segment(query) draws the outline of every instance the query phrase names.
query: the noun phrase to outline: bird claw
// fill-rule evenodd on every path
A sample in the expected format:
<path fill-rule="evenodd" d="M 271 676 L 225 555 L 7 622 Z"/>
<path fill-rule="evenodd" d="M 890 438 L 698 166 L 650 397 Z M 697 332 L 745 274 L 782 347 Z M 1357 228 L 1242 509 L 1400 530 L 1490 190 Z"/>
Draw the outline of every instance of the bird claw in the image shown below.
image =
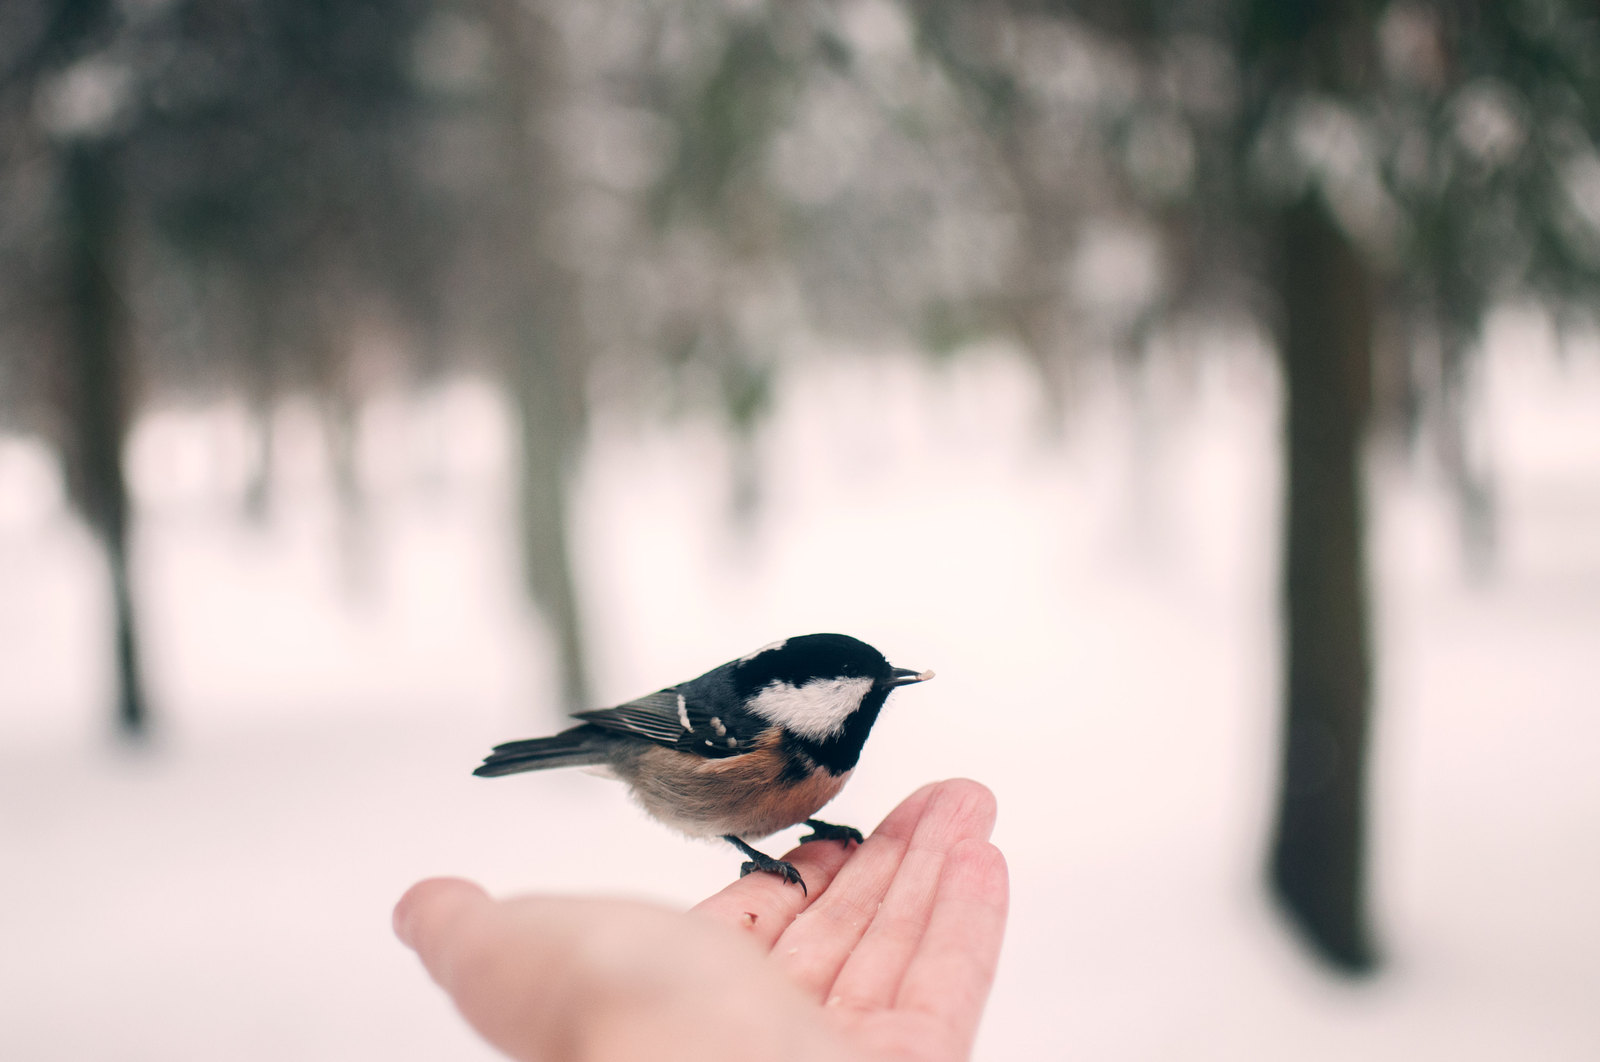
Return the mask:
<path fill-rule="evenodd" d="M 748 861 L 741 864 L 740 873 L 741 878 L 758 871 L 772 873 L 781 877 L 787 883 L 800 885 L 803 895 L 808 896 L 807 888 L 800 874 L 791 863 L 765 857 L 760 861 Z"/>

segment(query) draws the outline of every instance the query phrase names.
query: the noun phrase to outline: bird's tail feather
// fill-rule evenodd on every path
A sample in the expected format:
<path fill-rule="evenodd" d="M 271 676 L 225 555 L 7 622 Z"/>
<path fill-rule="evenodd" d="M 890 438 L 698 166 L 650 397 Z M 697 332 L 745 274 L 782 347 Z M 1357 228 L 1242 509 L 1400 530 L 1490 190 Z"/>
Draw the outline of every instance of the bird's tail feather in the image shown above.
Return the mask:
<path fill-rule="evenodd" d="M 604 761 L 604 751 L 599 742 L 594 741 L 593 729 L 586 726 L 575 728 L 550 737 L 515 741 L 497 745 L 473 774 L 482 777 L 495 777 L 519 772 L 566 766 L 593 765 Z"/>

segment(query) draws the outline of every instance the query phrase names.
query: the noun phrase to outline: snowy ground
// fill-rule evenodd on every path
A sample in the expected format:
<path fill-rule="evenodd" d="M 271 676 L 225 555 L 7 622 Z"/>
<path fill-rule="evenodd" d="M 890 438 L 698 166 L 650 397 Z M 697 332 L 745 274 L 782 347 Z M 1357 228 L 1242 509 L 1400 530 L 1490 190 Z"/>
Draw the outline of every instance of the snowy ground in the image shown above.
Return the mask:
<path fill-rule="evenodd" d="M 996 790 L 1014 887 L 1012 931 L 978 1054 L 982 1059 L 1595 1059 L 1600 1051 L 1600 769 L 1600 361 L 1556 364 L 1521 331 L 1496 343 L 1488 424 L 1505 503 L 1501 565 L 1481 586 L 1465 582 L 1444 496 L 1433 476 L 1375 462 L 1380 654 L 1376 903 L 1389 966 L 1372 984 L 1341 985 L 1310 967 L 1262 900 L 1257 878 L 1272 775 L 1276 396 L 1262 360 L 1210 361 L 1153 381 L 1144 413 L 1098 382 L 1053 439 L 1027 371 L 998 352 L 931 369 L 909 358 L 814 363 L 794 372 L 764 443 L 769 495 L 747 539 L 726 522 L 728 453 L 711 429 L 598 420 L 575 516 L 601 702 L 637 695 L 790 632 L 843 629 L 940 678 L 897 695 L 831 818 L 867 826 L 923 780 L 967 774 Z M 491 392 L 464 381 L 423 399 L 375 403 L 364 420 L 362 465 L 371 496 L 368 528 L 340 529 L 307 411 L 287 406 L 279 417 L 276 515 L 254 528 L 234 516 L 249 448 L 229 407 L 148 416 L 129 452 L 142 513 L 136 553 L 162 734 L 152 749 L 130 753 L 103 742 L 105 603 L 93 549 L 62 508 L 52 470 L 25 440 L 0 441 L 0 1059 L 32 1062 L 488 1058 L 388 932 L 391 902 L 418 876 L 467 874 L 498 890 L 598 890 L 686 904 L 728 880 L 737 860 L 721 848 L 688 844 L 644 819 L 610 783 L 572 772 L 485 783 L 466 774 L 489 744 L 546 727 L 548 675 L 539 627 L 517 597 L 507 521 L 505 413 Z M 1162 426 L 1142 466 L 1128 455 L 1137 424 Z"/>

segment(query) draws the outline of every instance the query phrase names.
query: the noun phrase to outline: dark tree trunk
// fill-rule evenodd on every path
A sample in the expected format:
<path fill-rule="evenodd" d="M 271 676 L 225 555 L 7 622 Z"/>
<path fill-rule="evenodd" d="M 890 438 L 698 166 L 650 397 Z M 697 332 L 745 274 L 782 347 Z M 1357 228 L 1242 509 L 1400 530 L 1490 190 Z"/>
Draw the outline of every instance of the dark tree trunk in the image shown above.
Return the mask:
<path fill-rule="evenodd" d="M 485 9 L 495 34 L 508 108 L 504 130 L 510 180 L 506 188 L 507 259 L 517 278 L 519 308 L 509 326 L 513 360 L 511 375 L 521 426 L 520 506 L 524 569 L 529 591 L 549 622 L 554 638 L 565 712 L 590 708 L 580 609 L 572 568 L 567 499 L 571 464 L 575 458 L 582 414 L 582 329 L 577 281 L 552 243 L 560 229 L 562 172 L 553 145 L 560 141 L 554 131 L 561 60 L 546 6 L 507 0 L 486 0 Z"/>
<path fill-rule="evenodd" d="M 520 495 L 525 574 L 533 597 L 547 615 L 555 642 L 565 712 L 589 707 L 579 608 L 568 542 L 567 465 L 570 458 L 559 426 L 558 400 L 550 377 L 541 367 L 542 358 L 528 356 L 520 364 L 516 386 L 522 433 Z M 540 341 L 530 336 L 529 348 Z"/>
<path fill-rule="evenodd" d="M 149 724 L 140 671 L 128 559 L 129 502 L 121 459 L 127 413 L 127 323 L 124 306 L 110 272 L 115 262 L 119 203 L 111 149 L 100 143 L 82 142 L 69 145 L 65 153 L 65 232 L 68 237 L 65 284 L 71 320 L 72 401 L 72 452 L 79 501 L 89 522 L 105 545 L 112 587 L 118 684 L 117 723 L 124 736 L 141 737 Z"/>
<path fill-rule="evenodd" d="M 1359 253 L 1313 197 L 1281 216 L 1278 280 L 1283 318 L 1279 345 L 1286 393 L 1287 475 L 1283 566 L 1285 719 L 1278 804 L 1270 861 L 1271 884 L 1285 909 L 1319 954 L 1338 969 L 1354 974 L 1371 970 L 1377 963 L 1369 933 L 1365 891 L 1366 784 L 1370 702 L 1370 657 L 1364 547 L 1362 446 L 1369 402 L 1373 304 L 1371 279 Z"/>
<path fill-rule="evenodd" d="M 1455 497 L 1457 517 L 1467 575 L 1480 580 L 1489 578 L 1495 561 L 1498 516 L 1492 469 L 1485 457 L 1473 455 L 1468 442 L 1470 407 L 1466 342 L 1449 323 L 1441 323 L 1439 330 L 1441 336 L 1440 377 L 1435 385 L 1439 399 L 1438 450 L 1440 460 Z"/>

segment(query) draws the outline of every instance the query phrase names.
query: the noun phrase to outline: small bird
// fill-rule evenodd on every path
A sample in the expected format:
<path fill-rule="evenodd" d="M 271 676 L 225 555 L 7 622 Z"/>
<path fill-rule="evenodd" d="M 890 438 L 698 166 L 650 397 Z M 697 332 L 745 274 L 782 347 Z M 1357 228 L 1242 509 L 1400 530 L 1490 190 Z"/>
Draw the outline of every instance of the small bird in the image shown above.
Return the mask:
<path fill-rule="evenodd" d="M 613 707 L 574 714 L 584 723 L 553 736 L 498 744 L 473 773 L 484 778 L 567 765 L 598 767 L 629 785 L 634 797 L 656 819 L 694 837 L 722 837 L 750 859 L 741 865 L 741 877 L 755 871 L 771 872 L 806 889 L 794 866 L 761 853 L 746 843 L 802 822 L 812 830 L 800 843 L 821 840 L 863 841 L 859 831 L 810 818 L 836 795 L 848 779 L 889 693 L 896 687 L 931 679 L 934 672 L 893 667 L 876 648 L 850 636 L 824 633 L 792 637 L 761 648 L 688 681 Z"/>

